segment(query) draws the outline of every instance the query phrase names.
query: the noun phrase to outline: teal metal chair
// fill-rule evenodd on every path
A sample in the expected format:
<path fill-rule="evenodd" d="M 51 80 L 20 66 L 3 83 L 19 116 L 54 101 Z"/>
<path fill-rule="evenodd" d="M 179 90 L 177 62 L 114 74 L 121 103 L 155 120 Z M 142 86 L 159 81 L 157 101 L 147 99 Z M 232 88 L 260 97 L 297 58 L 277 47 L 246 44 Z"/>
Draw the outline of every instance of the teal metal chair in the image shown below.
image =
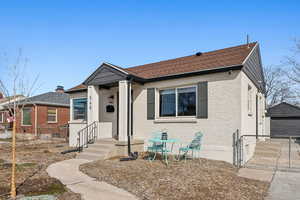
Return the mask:
<path fill-rule="evenodd" d="M 203 134 L 201 132 L 197 132 L 195 135 L 194 139 L 192 140 L 190 144 L 184 147 L 180 147 L 179 150 L 178 159 L 179 161 L 181 157 L 184 156 L 185 160 L 185 163 L 189 152 L 191 152 L 192 156 L 192 160 L 194 157 L 195 153 L 197 153 L 199 154 L 201 149 L 201 145 Z"/>
<path fill-rule="evenodd" d="M 158 142 L 152 142 L 152 144 L 151 145 L 147 147 L 147 151 L 155 155 L 153 156 L 152 160 L 149 156 L 149 160 L 151 161 L 155 160 L 156 156 L 158 152 L 162 152 L 164 149 L 164 145 L 162 143 Z M 160 131 L 152 133 L 152 138 L 156 138 L 160 139 L 162 137 L 162 133 L 163 132 Z"/>

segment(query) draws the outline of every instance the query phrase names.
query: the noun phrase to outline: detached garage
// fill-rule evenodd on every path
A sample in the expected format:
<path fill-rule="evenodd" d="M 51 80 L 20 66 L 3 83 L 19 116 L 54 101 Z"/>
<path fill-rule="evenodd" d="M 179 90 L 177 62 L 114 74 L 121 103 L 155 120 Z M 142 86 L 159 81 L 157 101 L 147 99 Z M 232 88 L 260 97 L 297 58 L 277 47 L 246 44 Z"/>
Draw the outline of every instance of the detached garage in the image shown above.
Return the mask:
<path fill-rule="evenodd" d="M 300 136 L 300 107 L 298 107 L 284 102 L 269 108 L 268 113 L 269 118 L 270 116 L 270 131 L 271 137 L 290 136 L 288 135 L 296 136 Z"/>

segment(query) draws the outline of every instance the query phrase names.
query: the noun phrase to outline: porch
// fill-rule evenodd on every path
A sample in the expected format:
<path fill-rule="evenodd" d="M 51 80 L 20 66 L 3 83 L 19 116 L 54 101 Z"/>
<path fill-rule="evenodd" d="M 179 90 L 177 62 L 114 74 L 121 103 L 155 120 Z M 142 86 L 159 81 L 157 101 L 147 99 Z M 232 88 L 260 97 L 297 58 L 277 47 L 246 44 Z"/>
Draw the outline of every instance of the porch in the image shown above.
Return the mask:
<path fill-rule="evenodd" d="M 133 104 L 133 100 L 132 96 L 133 92 L 133 87 L 139 86 L 141 84 L 135 78 L 129 75 L 124 71 L 115 66 L 105 63 L 104 63 L 83 83 L 87 86 L 87 90 L 81 93 L 77 93 L 75 97 L 71 95 L 71 106 L 70 113 L 71 111 L 70 129 L 70 146 L 76 147 L 88 144 L 88 138 L 93 137 L 97 140 L 108 139 L 114 139 L 116 144 L 122 146 L 128 145 L 127 144 L 129 137 L 133 139 L 133 114 L 132 110 Z M 91 133 L 89 126 L 96 126 L 95 130 Z"/>

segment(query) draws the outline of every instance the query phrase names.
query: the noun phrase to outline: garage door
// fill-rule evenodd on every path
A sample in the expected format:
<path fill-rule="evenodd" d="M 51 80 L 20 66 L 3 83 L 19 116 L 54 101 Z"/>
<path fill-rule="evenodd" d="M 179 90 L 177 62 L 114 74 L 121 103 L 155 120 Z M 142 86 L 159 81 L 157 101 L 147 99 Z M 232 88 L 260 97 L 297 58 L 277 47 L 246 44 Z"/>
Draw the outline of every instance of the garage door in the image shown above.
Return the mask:
<path fill-rule="evenodd" d="M 300 118 L 271 118 L 271 137 L 277 137 L 281 135 L 287 135 L 300 136 Z"/>

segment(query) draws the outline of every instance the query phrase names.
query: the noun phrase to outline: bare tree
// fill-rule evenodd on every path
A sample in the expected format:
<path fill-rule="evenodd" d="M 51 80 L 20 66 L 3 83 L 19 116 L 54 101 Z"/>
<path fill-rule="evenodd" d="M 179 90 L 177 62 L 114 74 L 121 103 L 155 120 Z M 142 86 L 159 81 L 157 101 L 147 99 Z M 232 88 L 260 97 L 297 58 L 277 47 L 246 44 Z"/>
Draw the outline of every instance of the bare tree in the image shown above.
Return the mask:
<path fill-rule="evenodd" d="M 31 82 L 26 75 L 26 67 L 29 59 L 22 57 L 22 52 L 21 48 L 18 52 L 17 58 L 14 63 L 10 65 L 9 63 L 5 64 L 8 71 L 8 74 L 1 74 L 0 81 L 0 92 L 9 100 L 5 106 L 9 111 L 12 115 L 13 126 L 12 143 L 12 166 L 11 189 L 11 196 L 14 200 L 16 197 L 16 186 L 15 182 L 16 168 L 16 121 L 18 113 L 20 112 L 25 104 L 27 97 L 31 96 L 34 90 L 37 83 L 38 77 L 37 75 Z M 16 98 L 20 95 L 25 96 L 25 99 L 21 101 Z"/>
<path fill-rule="evenodd" d="M 293 55 L 287 57 L 287 62 L 292 68 L 291 73 L 289 73 L 289 78 L 293 81 L 300 87 L 300 40 L 295 39 L 295 45 L 293 49 L 292 48 Z"/>
<path fill-rule="evenodd" d="M 268 67 L 264 67 L 264 72 L 266 87 L 266 95 L 268 107 L 278 103 L 283 102 L 289 102 L 293 103 L 296 99 L 296 95 L 293 87 L 293 83 L 289 80 L 286 72 L 279 66 L 266 66 Z"/>

